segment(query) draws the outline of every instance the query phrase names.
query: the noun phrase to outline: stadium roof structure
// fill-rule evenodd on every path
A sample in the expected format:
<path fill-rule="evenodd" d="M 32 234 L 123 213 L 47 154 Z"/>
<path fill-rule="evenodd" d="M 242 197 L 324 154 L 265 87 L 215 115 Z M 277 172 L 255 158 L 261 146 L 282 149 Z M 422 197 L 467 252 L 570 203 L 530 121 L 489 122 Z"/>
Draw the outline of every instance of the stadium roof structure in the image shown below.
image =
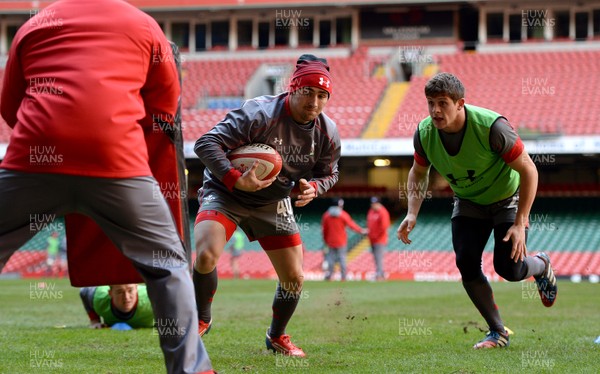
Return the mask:
<path fill-rule="evenodd" d="M 306 7 L 333 6 L 340 7 L 358 5 L 409 5 L 439 3 L 455 3 L 460 2 L 455 0 L 438 0 L 434 1 L 422 0 L 370 0 L 290 0 L 286 1 L 278 0 L 126 0 L 127 2 L 145 11 L 152 10 L 160 10 L 164 11 L 173 10 L 212 10 L 262 8 L 267 8 L 271 9 L 275 7 L 289 8 L 292 7 Z M 0 1 L 0 13 L 26 13 L 33 9 L 41 9 L 58 0 L 10 0 L 8 1 Z M 481 1 L 469 1 L 472 2 L 483 2 Z"/>
<path fill-rule="evenodd" d="M 174 9 L 188 8 L 199 9 L 203 9 L 207 8 L 214 9 L 257 8 L 290 7 L 329 6 L 336 6 L 341 7 L 355 5 L 399 5 L 422 4 L 431 4 L 433 1 L 421 0 L 411 0 L 407 1 L 389 0 L 296 0 L 290 0 L 286 1 L 278 0 L 223 0 L 219 1 L 211 0 L 177 0 L 173 1 L 163 0 L 127 0 L 132 4 L 142 9 L 163 9 L 167 8 Z M 449 2 L 456 3 L 456 0 L 438 0 L 434 3 L 445 3 Z"/>

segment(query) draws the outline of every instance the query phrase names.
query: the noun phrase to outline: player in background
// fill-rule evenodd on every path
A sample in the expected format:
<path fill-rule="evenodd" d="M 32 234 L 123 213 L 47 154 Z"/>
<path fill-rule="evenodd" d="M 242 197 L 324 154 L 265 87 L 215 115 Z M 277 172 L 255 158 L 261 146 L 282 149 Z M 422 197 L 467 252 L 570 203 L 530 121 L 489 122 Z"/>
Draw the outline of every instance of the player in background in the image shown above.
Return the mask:
<path fill-rule="evenodd" d="M 230 259 L 230 263 L 232 271 L 233 278 L 238 279 L 240 274 L 239 271 L 239 259 L 241 256 L 244 246 L 245 242 L 243 234 L 239 229 L 236 229 L 232 235 L 231 242 L 229 247 L 230 255 L 231 255 Z"/>
<path fill-rule="evenodd" d="M 374 258 L 376 272 L 375 279 L 379 281 L 385 279 L 384 267 L 383 262 L 385 250 L 388 243 L 388 229 L 390 225 L 390 216 L 388 211 L 383 205 L 377 197 L 373 196 L 370 200 L 371 204 L 367 214 L 367 222 L 368 236 L 371 246 L 372 253 Z"/>
<path fill-rule="evenodd" d="M 271 325 L 266 334 L 267 348 L 284 355 L 305 357 L 303 350 L 293 344 L 285 331 L 300 299 L 303 283 L 303 261 L 302 244 L 290 197 L 291 189 L 297 185 L 300 192 L 294 205 L 301 208 L 332 187 L 338 181 L 338 162 L 340 155 L 340 139 L 335 123 L 322 112 L 330 97 L 333 86 L 327 61 L 312 55 L 302 55 L 298 60 L 290 82 L 289 90 L 276 96 L 263 96 L 248 100 L 239 108 L 228 113 L 225 118 L 196 142 L 195 151 L 205 166 L 204 183 L 198 194 L 200 206 L 194 229 L 197 255 L 193 274 L 199 318 L 199 334 L 203 335 L 210 329 L 212 322 L 211 305 L 218 283 L 216 266 L 227 242 L 239 225 L 251 241 L 258 240 L 271 261 L 279 279 L 272 306 L 273 311 Z M 255 173 L 257 163 L 244 173 L 233 168 L 226 156 L 228 151 L 250 143 L 264 143 L 276 149 L 282 157 L 283 166 L 279 176 L 266 180 L 257 180 Z"/>
<path fill-rule="evenodd" d="M 59 254 L 60 241 L 58 232 L 52 232 L 50 236 L 48 237 L 47 242 L 47 246 L 46 250 L 47 254 L 46 265 L 46 271 L 49 276 L 53 273 L 53 267 L 56 262 L 60 268 L 61 263 L 60 259 Z"/>
<path fill-rule="evenodd" d="M 521 140 L 506 118 L 490 110 L 465 104 L 465 90 L 459 79 L 450 73 L 438 73 L 426 83 L 425 92 L 430 116 L 420 122 L 414 136 L 414 161 L 408 177 L 408 213 L 397 230 L 398 238 L 406 244 L 410 244 L 409 234 L 415 227 L 418 214 L 427 189 L 429 172 L 431 164 L 447 180 L 455 194 L 452 216 L 452 238 L 456 259 L 456 264 L 461 274 L 463 285 L 468 295 L 488 324 L 490 330 L 484 339 L 474 345 L 475 349 L 509 346 L 509 337 L 494 300 L 491 287 L 481 269 L 482 253 L 490 235 L 494 231 L 494 267 L 497 273 L 508 281 L 520 281 L 534 275 L 543 304 L 548 307 L 554 304 L 557 294 L 557 283 L 548 256 L 542 252 L 532 257 L 527 255 L 526 241 L 529 213 L 536 194 L 538 176 L 536 167 L 526 151 Z"/>
<path fill-rule="evenodd" d="M 154 317 L 147 290 L 145 285 L 129 284 L 117 285 L 94 287 L 85 287 L 80 289 L 80 295 L 82 302 L 90 320 L 90 328 L 97 329 L 112 326 L 118 322 L 126 323 L 132 328 L 152 328 L 154 325 Z"/>
<path fill-rule="evenodd" d="M 327 263 L 328 265 L 325 276 L 325 280 L 330 280 L 334 272 L 336 263 L 340 264 L 341 280 L 345 282 L 347 275 L 346 261 L 347 249 L 347 237 L 346 226 L 354 231 L 362 235 L 367 234 L 367 229 L 361 227 L 351 218 L 350 214 L 343 209 L 344 205 L 344 200 L 340 198 L 336 200 L 334 205 L 328 208 L 328 210 L 323 214 L 321 222 L 323 238 L 324 243 L 327 247 Z"/>
<path fill-rule="evenodd" d="M 185 252 L 172 215 L 164 198 L 155 198 L 161 188 L 152 175 L 144 130 L 152 128 L 153 118 L 174 119 L 181 88 L 171 46 L 155 20 L 135 7 L 122 0 L 87 1 L 59 0 L 50 4 L 26 22 L 19 30 L 13 40 L 6 65 L 0 103 L 0 111 L 8 126 L 13 129 L 6 154 L 0 166 L 0 271 L 14 252 L 36 233 L 34 221 L 48 217 L 56 218 L 72 213 L 81 213 L 93 219 L 126 257 L 130 259 L 145 281 L 157 320 L 174 322 L 179 334 L 158 334 L 168 373 L 184 373 L 213 372 L 207 352 L 195 331 L 197 316 L 193 301 L 194 293 Z M 168 255 L 180 266 L 159 266 L 152 260 L 155 251 Z M 112 269 L 98 269 L 100 273 Z"/>

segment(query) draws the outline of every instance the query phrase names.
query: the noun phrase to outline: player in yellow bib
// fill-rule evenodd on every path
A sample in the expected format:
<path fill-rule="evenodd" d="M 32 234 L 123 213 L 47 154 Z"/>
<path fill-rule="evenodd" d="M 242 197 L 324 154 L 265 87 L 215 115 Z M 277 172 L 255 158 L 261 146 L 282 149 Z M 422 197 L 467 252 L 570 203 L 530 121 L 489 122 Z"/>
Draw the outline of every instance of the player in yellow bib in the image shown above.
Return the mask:
<path fill-rule="evenodd" d="M 557 292 L 556 280 L 547 254 L 539 253 L 534 256 L 527 256 L 526 242 L 529 213 L 536 194 L 538 179 L 537 168 L 526 151 L 521 140 L 506 118 L 490 110 L 465 104 L 465 88 L 456 76 L 448 73 L 439 73 L 430 79 L 424 88 L 430 116 L 420 122 L 414 136 L 414 161 L 408 177 L 408 211 L 397 232 L 399 239 L 406 244 L 410 244 L 409 234 L 414 228 L 423 199 L 426 195 L 429 173 L 431 165 L 446 179 L 455 194 L 452 218 L 452 240 L 456 258 L 456 264 L 461 274 L 463 286 L 472 301 L 487 322 L 490 330 L 484 339 L 474 345 L 475 349 L 509 346 L 509 338 L 494 300 L 491 287 L 481 269 L 482 253 L 491 233 L 494 232 L 494 268 L 499 275 L 509 281 L 520 281 L 534 275 L 543 304 L 548 307 L 553 305 Z"/>

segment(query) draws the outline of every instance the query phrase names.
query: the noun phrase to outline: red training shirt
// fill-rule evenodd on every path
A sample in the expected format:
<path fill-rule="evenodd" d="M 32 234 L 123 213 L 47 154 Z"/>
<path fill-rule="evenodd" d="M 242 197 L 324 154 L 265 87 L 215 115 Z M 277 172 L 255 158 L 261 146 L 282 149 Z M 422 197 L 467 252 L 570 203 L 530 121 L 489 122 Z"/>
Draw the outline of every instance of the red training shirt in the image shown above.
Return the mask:
<path fill-rule="evenodd" d="M 172 122 L 176 109 L 180 88 L 177 73 L 170 46 L 157 23 L 148 15 L 122 0 L 60 0 L 41 10 L 18 30 L 11 47 L 5 73 L 1 98 L 0 113 L 13 130 L 5 157 L 0 167 L 27 172 L 68 174 L 85 176 L 122 178 L 151 175 L 143 127 L 148 131 L 163 131 L 165 125 L 160 122 Z"/>
<path fill-rule="evenodd" d="M 378 209 L 370 208 L 367 215 L 367 220 L 368 236 L 371 244 L 380 244 L 387 245 L 388 241 L 388 229 L 390 225 L 390 217 L 389 213 L 386 208 L 381 204 Z"/>
<path fill-rule="evenodd" d="M 353 230 L 358 233 L 362 233 L 362 229 L 350 216 L 346 211 L 338 207 L 330 207 L 328 211 L 323 214 L 322 221 L 322 228 L 324 241 L 327 246 L 333 248 L 339 248 L 347 245 L 347 239 L 346 226 L 350 227 Z"/>

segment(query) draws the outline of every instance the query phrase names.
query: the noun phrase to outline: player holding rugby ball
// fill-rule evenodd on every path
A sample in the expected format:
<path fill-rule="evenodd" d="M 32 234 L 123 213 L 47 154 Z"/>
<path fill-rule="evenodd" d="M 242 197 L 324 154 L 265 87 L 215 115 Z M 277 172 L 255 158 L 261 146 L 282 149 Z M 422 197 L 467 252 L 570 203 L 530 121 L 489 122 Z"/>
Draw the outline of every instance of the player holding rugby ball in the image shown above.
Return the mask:
<path fill-rule="evenodd" d="M 271 325 L 266 334 L 267 348 L 284 355 L 305 357 L 303 350 L 292 343 L 285 331 L 300 299 L 303 282 L 303 258 L 301 237 L 294 217 L 290 194 L 297 183 L 301 193 L 294 205 L 298 207 L 305 206 L 319 194 L 323 194 L 337 182 L 340 151 L 340 139 L 335 123 L 322 112 L 330 97 L 333 86 L 327 61 L 312 55 L 303 55 L 297 60 L 288 91 L 275 96 L 263 96 L 248 100 L 238 109 L 229 112 L 223 120 L 196 141 L 195 152 L 206 167 L 203 185 L 199 192 L 200 208 L 196 219 L 194 232 L 197 255 L 193 274 L 199 318 L 199 335 L 203 335 L 210 329 L 212 322 L 211 305 L 218 281 L 216 266 L 227 242 L 237 227 L 242 228 L 250 240 L 258 240 L 274 267 L 279 279 L 272 307 L 273 312 Z M 275 177 L 262 180 L 256 177 L 257 163 L 243 173 L 235 169 L 227 157 L 229 151 L 251 143 L 261 143 L 276 148 L 283 160 L 282 171 Z"/>

